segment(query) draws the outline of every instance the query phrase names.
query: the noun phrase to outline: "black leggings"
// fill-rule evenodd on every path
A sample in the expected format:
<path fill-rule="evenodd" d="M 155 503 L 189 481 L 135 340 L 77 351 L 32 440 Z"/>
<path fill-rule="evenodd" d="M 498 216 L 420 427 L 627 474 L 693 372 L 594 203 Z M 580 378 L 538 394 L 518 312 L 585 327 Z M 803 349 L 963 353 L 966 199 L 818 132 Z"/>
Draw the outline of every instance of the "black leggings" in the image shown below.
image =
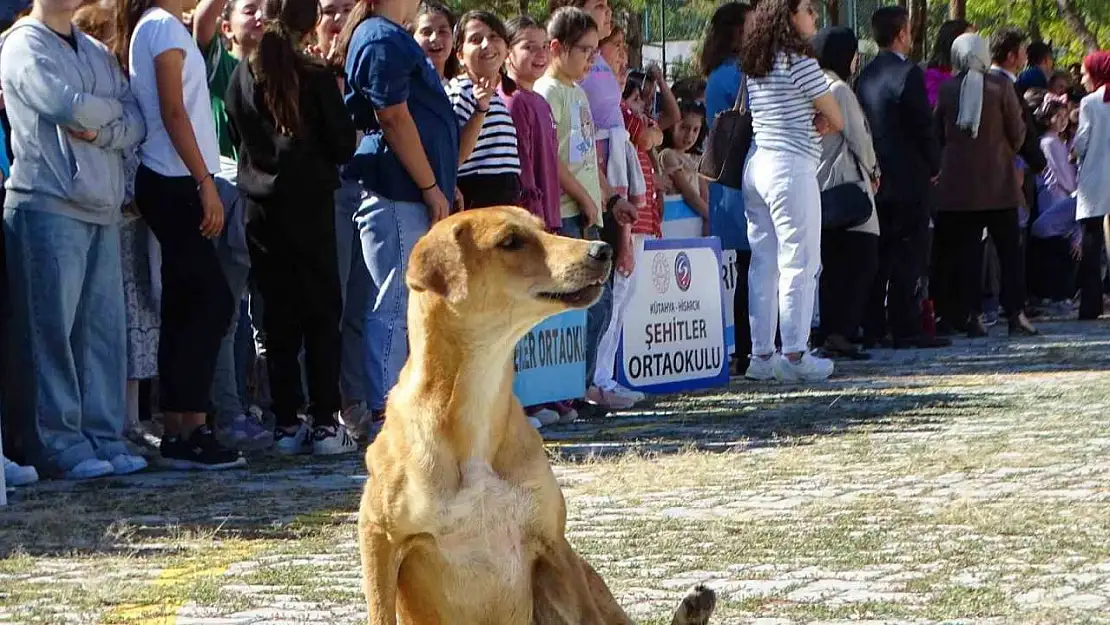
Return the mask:
<path fill-rule="evenodd" d="M 160 405 L 164 412 L 189 413 L 205 412 L 209 409 L 212 384 L 217 356 L 234 311 L 234 299 L 220 265 L 214 244 L 199 232 L 204 210 L 193 177 L 166 177 L 142 166 L 138 170 L 135 187 L 135 201 L 142 216 L 160 244 L 162 255 L 161 331 L 158 356 Z"/>
<path fill-rule="evenodd" d="M 266 363 L 276 424 L 284 428 L 296 426 L 302 401 L 302 385 L 299 352 L 304 348 L 309 402 L 306 411 L 315 426 L 331 426 L 335 424 L 334 414 L 341 409 L 339 386 L 341 347 L 340 326 L 342 299 L 339 281 L 333 195 L 329 193 L 302 197 L 286 197 L 259 202 L 247 199 L 247 241 L 254 279 L 264 302 L 262 320 L 267 354 Z"/>

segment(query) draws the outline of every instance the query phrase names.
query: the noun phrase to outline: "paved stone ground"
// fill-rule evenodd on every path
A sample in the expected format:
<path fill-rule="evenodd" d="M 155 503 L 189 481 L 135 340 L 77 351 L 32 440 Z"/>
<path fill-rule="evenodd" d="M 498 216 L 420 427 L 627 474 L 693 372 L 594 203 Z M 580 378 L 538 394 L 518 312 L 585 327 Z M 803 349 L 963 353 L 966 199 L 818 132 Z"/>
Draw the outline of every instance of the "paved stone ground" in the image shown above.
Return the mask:
<path fill-rule="evenodd" d="M 1045 323 L 1046 337 L 1010 342 L 999 336 L 933 352 L 880 352 L 872 363 L 845 365 L 835 381 L 809 388 L 735 382 L 725 391 L 660 398 L 643 410 L 545 431 L 569 506 L 571 539 L 610 582 L 621 601 L 641 623 L 666 623 L 672 604 L 691 583 L 708 581 L 722 596 L 714 623 L 776 625 L 803 623 L 1110 624 L 1110 432 L 1105 424 L 1110 384 L 1110 324 Z M 0 623 L 167 623 L 205 625 L 362 622 L 363 616 L 353 515 L 364 474 L 359 459 L 280 459 L 260 457 L 245 471 L 214 475 L 149 474 L 85 484 L 46 483 L 14 493 L 11 507 L 0 511 Z"/>

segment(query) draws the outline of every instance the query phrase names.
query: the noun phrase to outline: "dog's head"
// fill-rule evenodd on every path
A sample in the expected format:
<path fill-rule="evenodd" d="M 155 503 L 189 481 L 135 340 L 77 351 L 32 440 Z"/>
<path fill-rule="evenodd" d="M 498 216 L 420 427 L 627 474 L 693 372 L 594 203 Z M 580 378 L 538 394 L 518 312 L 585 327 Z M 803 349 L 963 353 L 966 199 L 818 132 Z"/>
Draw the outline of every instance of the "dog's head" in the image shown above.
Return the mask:
<path fill-rule="evenodd" d="M 498 207 L 460 212 L 438 223 L 418 241 L 411 255 L 406 278 L 410 291 L 441 297 L 460 317 L 501 316 L 515 324 L 525 321 L 529 326 L 562 311 L 590 306 L 598 299 L 611 269 L 613 249 L 605 243 L 567 238 L 545 232 L 540 221 L 525 210 L 513 207 Z"/>

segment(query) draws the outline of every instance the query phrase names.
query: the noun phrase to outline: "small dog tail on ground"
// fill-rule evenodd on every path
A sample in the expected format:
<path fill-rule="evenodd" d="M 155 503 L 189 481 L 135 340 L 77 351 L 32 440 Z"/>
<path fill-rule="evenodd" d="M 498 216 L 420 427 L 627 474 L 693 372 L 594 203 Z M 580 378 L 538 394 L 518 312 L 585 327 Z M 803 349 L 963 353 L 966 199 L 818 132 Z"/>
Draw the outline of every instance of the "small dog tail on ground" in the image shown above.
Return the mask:
<path fill-rule="evenodd" d="M 707 625 L 716 605 L 716 595 L 714 591 L 705 585 L 700 584 L 690 589 L 677 608 L 672 620 L 672 625 Z"/>

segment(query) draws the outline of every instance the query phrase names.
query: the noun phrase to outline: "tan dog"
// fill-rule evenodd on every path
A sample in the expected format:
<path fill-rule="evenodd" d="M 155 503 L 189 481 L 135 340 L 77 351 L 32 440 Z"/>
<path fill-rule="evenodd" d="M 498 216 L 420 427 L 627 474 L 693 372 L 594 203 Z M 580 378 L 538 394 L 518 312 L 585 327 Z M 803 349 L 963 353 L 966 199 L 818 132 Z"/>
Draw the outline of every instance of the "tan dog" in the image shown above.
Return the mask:
<path fill-rule="evenodd" d="M 544 233 L 538 220 L 519 208 L 496 208 L 462 212 L 439 223 L 415 245 L 407 271 L 410 356 L 390 394 L 385 425 L 366 455 L 369 476 L 360 505 L 359 530 L 365 591 L 371 625 L 424 625 L 631 624 L 602 579 L 566 542 L 566 505 L 537 432 L 528 422 L 512 390 L 514 345 L 539 321 L 567 309 L 587 307 L 597 300 L 612 266 L 612 249 L 603 243 L 571 239 Z M 698 586 L 683 600 L 673 618 L 676 625 L 705 625 L 716 603 L 712 590 Z"/>

